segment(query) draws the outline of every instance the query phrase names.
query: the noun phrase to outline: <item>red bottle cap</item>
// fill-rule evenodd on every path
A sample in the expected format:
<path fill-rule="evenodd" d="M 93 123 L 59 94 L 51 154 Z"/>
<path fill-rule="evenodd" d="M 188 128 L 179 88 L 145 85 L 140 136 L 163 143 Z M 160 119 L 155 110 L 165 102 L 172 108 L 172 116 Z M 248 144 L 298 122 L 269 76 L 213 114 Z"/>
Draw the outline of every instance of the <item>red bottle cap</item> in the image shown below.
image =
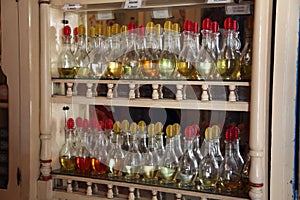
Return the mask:
<path fill-rule="evenodd" d="M 195 133 L 194 135 L 194 130 L 192 126 L 187 126 L 184 131 L 184 135 L 186 138 L 190 138 L 194 137 Z"/>
<path fill-rule="evenodd" d="M 240 131 L 238 127 L 233 127 L 234 131 L 233 129 L 234 135 L 234 139 L 238 139 L 239 137 L 239 135 Z"/>
<path fill-rule="evenodd" d="M 136 28 L 136 27 L 134 22 L 130 22 L 127 27 L 129 29 L 127 30 L 132 30 Z"/>
<path fill-rule="evenodd" d="M 89 126 L 89 120 L 88 119 L 84 119 L 83 122 L 83 130 L 86 131 L 88 130 Z"/>
<path fill-rule="evenodd" d="M 232 18 L 226 18 L 224 21 L 224 29 L 227 30 L 233 30 L 234 24 L 233 20 L 234 21 Z"/>
<path fill-rule="evenodd" d="M 225 135 L 225 139 L 231 141 L 229 140 L 234 140 L 235 138 L 235 127 L 231 126 L 227 128 Z"/>
<path fill-rule="evenodd" d="M 184 30 L 187 31 L 193 31 L 194 27 L 193 26 L 193 22 L 189 20 L 186 20 L 184 23 Z"/>
<path fill-rule="evenodd" d="M 69 118 L 67 121 L 67 128 L 69 129 L 73 129 L 74 127 L 74 119 L 73 118 Z"/>
<path fill-rule="evenodd" d="M 70 36 L 71 34 L 71 30 L 70 26 L 66 25 L 67 26 L 64 26 L 63 30 L 63 34 L 67 36 Z"/>
<path fill-rule="evenodd" d="M 144 36 L 145 34 L 145 28 L 142 24 L 140 27 L 139 25 L 139 31 L 138 32 L 140 36 Z"/>
<path fill-rule="evenodd" d="M 101 120 L 99 120 L 98 123 L 98 130 L 104 130 L 105 126 L 104 122 Z"/>
<path fill-rule="evenodd" d="M 76 120 L 76 126 L 78 127 L 82 127 L 83 125 L 83 119 L 81 117 L 77 117 Z"/>
<path fill-rule="evenodd" d="M 211 28 L 212 24 L 210 19 L 209 18 L 205 18 L 202 22 L 202 29 L 205 30 L 211 30 Z"/>
<path fill-rule="evenodd" d="M 195 136 L 198 136 L 200 133 L 200 129 L 198 124 L 193 124 L 192 127 L 193 127 L 195 132 Z"/>
<path fill-rule="evenodd" d="M 73 30 L 73 35 L 76 36 L 78 35 L 78 27 L 75 27 Z"/>
<path fill-rule="evenodd" d="M 113 127 L 113 120 L 109 118 L 105 121 L 105 129 L 112 129 Z"/>
<path fill-rule="evenodd" d="M 213 23 L 212 21 L 212 32 L 216 33 L 217 31 L 218 33 L 219 27 L 218 22 L 214 21 Z"/>
<path fill-rule="evenodd" d="M 98 121 L 96 117 L 93 117 L 90 121 L 90 127 L 94 129 L 97 129 L 99 124 L 98 125 Z"/>
<path fill-rule="evenodd" d="M 193 29 L 194 33 L 199 33 L 199 24 L 196 22 L 192 23 L 194 24 L 194 31 Z"/>
<path fill-rule="evenodd" d="M 239 30 L 239 25 L 237 21 L 235 20 L 233 20 L 233 29 L 235 32 Z"/>

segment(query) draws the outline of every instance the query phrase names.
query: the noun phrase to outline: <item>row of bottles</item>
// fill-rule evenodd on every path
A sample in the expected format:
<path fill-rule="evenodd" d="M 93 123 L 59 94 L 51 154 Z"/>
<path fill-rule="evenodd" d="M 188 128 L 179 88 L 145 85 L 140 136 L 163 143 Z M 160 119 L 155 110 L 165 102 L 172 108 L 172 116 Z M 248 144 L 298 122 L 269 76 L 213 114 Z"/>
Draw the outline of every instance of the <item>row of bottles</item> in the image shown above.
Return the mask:
<path fill-rule="evenodd" d="M 90 27 L 89 35 L 86 39 L 86 30 L 84 25 L 80 25 L 74 29 L 73 36 L 73 41 L 71 35 L 72 29 L 67 25 L 63 27 L 63 41 L 64 45 L 57 62 L 58 73 L 60 78 L 77 78 L 134 79 L 180 79 L 203 80 L 214 80 L 218 79 L 229 80 L 249 80 L 251 77 L 251 49 L 252 27 L 252 19 L 250 16 L 247 21 L 246 42 L 244 48 L 240 53 L 241 47 L 241 43 L 239 39 L 238 25 L 237 21 L 230 18 L 225 18 L 222 32 L 220 32 L 218 23 L 207 18 L 203 20 L 200 35 L 198 23 L 187 20 L 184 23 L 184 30 L 181 32 L 178 24 L 170 21 L 166 21 L 163 26 L 149 22 L 144 26 L 137 27 L 132 22 L 126 26 L 121 26 L 116 23 L 111 26 L 106 26 L 106 31 L 100 23 L 95 27 Z"/>
<path fill-rule="evenodd" d="M 113 122 L 110 118 L 104 122 L 95 118 L 89 120 L 78 117 L 75 122 L 71 117 L 66 121 L 66 139 L 59 156 L 62 170 L 68 172 L 74 172 L 82 173 L 86 175 L 96 175 L 133 181 L 141 180 L 142 181 L 155 184 L 178 184 L 182 187 L 189 187 L 200 186 L 201 189 L 213 191 L 218 190 L 228 192 L 235 191 L 248 181 L 249 160 L 245 163 L 239 151 L 239 130 L 236 126 L 231 126 L 226 130 L 225 137 L 225 152 L 223 156 L 220 149 L 220 128 L 216 125 L 207 128 L 205 132 L 205 138 L 202 144 L 200 144 L 199 126 L 195 124 L 184 128 L 182 135 L 181 126 L 177 123 L 167 126 L 164 133 L 162 123 L 158 122 L 147 125 L 144 121 L 130 123 L 126 120 Z M 181 144 L 183 138 L 184 145 Z"/>

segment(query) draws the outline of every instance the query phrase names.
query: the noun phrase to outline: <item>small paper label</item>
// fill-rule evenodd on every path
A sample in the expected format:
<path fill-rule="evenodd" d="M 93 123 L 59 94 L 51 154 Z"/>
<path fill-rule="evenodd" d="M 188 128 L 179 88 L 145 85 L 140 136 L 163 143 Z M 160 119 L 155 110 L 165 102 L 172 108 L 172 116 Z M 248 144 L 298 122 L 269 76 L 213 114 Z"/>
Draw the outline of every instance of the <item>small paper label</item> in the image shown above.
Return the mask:
<path fill-rule="evenodd" d="M 163 9 L 159 10 L 153 10 L 153 18 L 159 19 L 163 19 L 170 18 L 169 10 L 167 9 Z"/>
<path fill-rule="evenodd" d="M 142 4 L 142 0 L 125 0 L 125 3 L 124 8 L 126 9 L 130 9 L 141 8 Z"/>
<path fill-rule="evenodd" d="M 226 14 L 229 15 L 242 15 L 251 14 L 250 7 L 249 3 L 244 5 L 229 5 L 225 7 Z"/>
<path fill-rule="evenodd" d="M 207 3 L 231 3 L 234 1 L 232 0 L 207 0 Z"/>
<path fill-rule="evenodd" d="M 65 4 L 63 7 L 64 11 L 71 11 L 78 10 L 82 7 L 81 6 L 79 3 L 75 3 L 73 4 Z"/>
<path fill-rule="evenodd" d="M 114 19 L 115 18 L 113 12 L 111 11 L 100 11 L 102 12 L 98 12 L 97 15 L 97 19 L 100 20 L 105 20 Z"/>

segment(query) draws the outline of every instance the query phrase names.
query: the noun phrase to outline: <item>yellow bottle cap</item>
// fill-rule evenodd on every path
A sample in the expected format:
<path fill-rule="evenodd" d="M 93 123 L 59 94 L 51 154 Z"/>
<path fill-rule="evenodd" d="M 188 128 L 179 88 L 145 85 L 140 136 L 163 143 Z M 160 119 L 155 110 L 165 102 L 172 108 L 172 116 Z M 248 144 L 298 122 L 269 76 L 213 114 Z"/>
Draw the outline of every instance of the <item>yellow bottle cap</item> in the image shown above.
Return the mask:
<path fill-rule="evenodd" d="M 112 26 L 112 34 L 115 35 L 120 33 L 120 25 L 116 23 L 115 22 Z"/>
<path fill-rule="evenodd" d="M 163 130 L 163 124 L 161 122 L 157 122 L 155 125 L 155 134 L 161 133 Z"/>
<path fill-rule="evenodd" d="M 128 131 L 129 129 L 129 121 L 127 120 L 123 120 L 121 124 L 122 130 L 124 131 Z"/>
<path fill-rule="evenodd" d="M 142 120 L 138 122 L 138 127 L 140 132 L 144 132 L 146 128 L 146 124 L 145 121 Z"/>
<path fill-rule="evenodd" d="M 168 125 L 166 128 L 166 134 L 169 138 L 170 137 L 174 136 L 173 131 L 173 126 L 172 125 Z"/>
<path fill-rule="evenodd" d="M 106 29 L 106 36 L 109 37 L 112 35 L 112 27 L 111 26 L 107 26 Z"/>
<path fill-rule="evenodd" d="M 128 31 L 128 29 L 126 25 L 124 25 L 121 27 L 121 31 L 122 35 L 126 35 Z"/>
<path fill-rule="evenodd" d="M 214 125 L 211 127 L 212 137 L 212 138 L 217 139 L 215 138 L 219 138 L 220 134 L 220 129 L 218 125 Z"/>
<path fill-rule="evenodd" d="M 152 22 L 148 22 L 146 25 L 146 31 L 149 32 L 153 32 L 154 30 L 153 31 L 154 27 L 154 23 Z"/>
<path fill-rule="evenodd" d="M 180 32 L 180 28 L 178 23 L 174 23 L 173 25 L 172 23 L 172 29 L 174 33 L 179 33 Z"/>
<path fill-rule="evenodd" d="M 164 31 L 166 32 L 170 32 L 172 29 L 172 22 L 168 20 L 164 23 Z"/>
<path fill-rule="evenodd" d="M 207 127 L 209 128 L 206 128 L 205 133 L 205 139 L 212 139 L 212 131 L 211 127 Z"/>
<path fill-rule="evenodd" d="M 180 134 L 181 128 L 179 124 L 178 123 L 174 123 L 173 125 L 173 129 L 174 135 Z"/>
<path fill-rule="evenodd" d="M 137 133 L 138 125 L 134 122 L 132 122 L 130 126 L 130 133 L 132 134 L 136 134 Z"/>
<path fill-rule="evenodd" d="M 160 24 L 156 24 L 155 27 L 155 33 L 158 35 L 162 34 L 161 33 L 161 25 Z"/>
<path fill-rule="evenodd" d="M 148 134 L 150 135 L 154 135 L 155 133 L 155 126 L 152 122 L 150 125 L 149 123 L 148 130 Z"/>
<path fill-rule="evenodd" d="M 91 26 L 89 30 L 89 36 L 91 37 L 95 37 L 95 27 Z"/>
<path fill-rule="evenodd" d="M 85 33 L 85 26 L 82 24 L 81 23 L 78 27 L 78 35 L 84 35 Z"/>
<path fill-rule="evenodd" d="M 97 24 L 95 28 L 95 33 L 98 35 L 103 35 L 103 31 L 104 33 L 103 29 L 103 25 L 101 24 Z"/>
<path fill-rule="evenodd" d="M 120 132 L 121 123 L 118 121 L 116 121 L 113 126 L 113 131 L 116 133 Z"/>

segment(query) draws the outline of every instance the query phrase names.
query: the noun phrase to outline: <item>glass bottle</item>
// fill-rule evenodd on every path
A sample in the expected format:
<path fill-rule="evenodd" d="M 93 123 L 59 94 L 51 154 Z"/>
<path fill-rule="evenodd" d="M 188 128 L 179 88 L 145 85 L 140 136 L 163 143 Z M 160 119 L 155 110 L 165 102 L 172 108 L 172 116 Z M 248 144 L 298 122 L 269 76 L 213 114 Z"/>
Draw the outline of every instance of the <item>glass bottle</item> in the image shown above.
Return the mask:
<path fill-rule="evenodd" d="M 166 184 L 171 184 L 176 182 L 177 174 L 178 176 L 179 166 L 178 159 L 175 153 L 174 148 L 174 136 L 173 129 L 172 125 L 168 125 L 166 129 L 167 141 L 166 150 L 160 162 L 160 173 L 162 180 L 163 183 Z"/>
<path fill-rule="evenodd" d="M 173 23 L 172 26 L 172 42 L 173 48 L 172 48 L 174 55 L 175 53 L 176 59 L 179 55 L 181 50 L 181 37 L 180 28 L 178 23 Z"/>
<path fill-rule="evenodd" d="M 183 154 L 181 139 L 181 128 L 179 124 L 178 123 L 174 123 L 172 127 L 173 127 L 174 139 L 174 143 L 175 153 L 178 159 L 179 161 L 180 159 L 180 158 Z"/>
<path fill-rule="evenodd" d="M 59 77 L 62 78 L 73 78 L 77 75 L 78 67 L 74 55 L 72 54 L 70 41 L 71 39 L 71 35 L 70 37 L 71 32 L 71 28 L 67 25 L 63 28 L 63 46 L 61 51 L 58 57 L 57 70 L 58 68 Z"/>
<path fill-rule="evenodd" d="M 104 134 L 106 139 L 107 137 L 106 142 L 107 142 L 106 144 L 107 152 L 108 152 L 112 149 L 113 143 L 112 145 L 113 131 L 113 124 L 114 124 L 112 119 L 109 118 L 105 120 L 104 127 Z"/>
<path fill-rule="evenodd" d="M 163 134 L 164 134 L 163 131 L 163 126 L 161 122 L 157 122 L 155 125 L 155 135 L 156 133 L 155 138 L 157 147 L 156 147 L 159 158 L 162 158 L 164 154 L 165 150 Z"/>
<path fill-rule="evenodd" d="M 220 145 L 220 136 L 221 132 L 219 127 L 218 125 L 214 125 L 211 127 L 212 135 L 213 145 L 214 150 L 214 154 L 215 158 L 218 163 L 219 167 L 222 162 L 223 162 L 224 158 L 221 152 Z"/>
<path fill-rule="evenodd" d="M 75 160 L 78 172 L 82 173 L 86 173 L 90 172 L 91 168 L 91 158 L 90 147 L 88 142 L 89 128 L 89 120 L 85 119 L 83 121 L 82 133 L 81 131 L 81 137 L 80 135 L 81 141 L 76 150 L 76 156 Z"/>
<path fill-rule="evenodd" d="M 205 132 L 205 147 L 207 154 L 205 154 L 199 165 L 199 177 L 201 185 L 201 189 L 206 190 L 215 190 L 219 177 L 219 167 L 214 155 L 214 146 L 212 138 L 212 134 L 211 127 L 208 127 Z"/>
<path fill-rule="evenodd" d="M 198 165 L 203 158 L 203 156 L 201 152 L 200 145 L 200 129 L 198 125 L 197 124 L 193 124 L 192 126 L 195 136 L 193 144 L 193 152 L 197 161 Z"/>
<path fill-rule="evenodd" d="M 252 17 L 248 17 L 246 23 L 245 35 L 246 39 L 245 40 L 245 44 L 241 53 L 240 61 L 241 65 L 241 70 L 240 68 L 241 75 L 241 79 L 244 80 L 251 80 L 252 62 L 252 43 L 253 25 L 253 19 Z"/>
<path fill-rule="evenodd" d="M 225 80 L 236 80 L 237 78 L 237 74 L 239 70 L 240 66 L 239 58 L 235 50 L 235 43 L 233 27 L 233 22 L 232 18 L 226 18 L 224 22 L 225 36 L 224 41 L 224 45 L 220 54 L 218 58 L 217 65 L 217 70 L 220 75 L 221 78 Z"/>
<path fill-rule="evenodd" d="M 4 103 L 8 102 L 8 91 L 7 78 L 3 71 L 2 72 L 1 64 L 0 66 L 0 102 L 6 102 Z"/>
<path fill-rule="evenodd" d="M 173 76 L 173 74 L 175 66 L 176 56 L 174 53 L 173 46 L 172 41 L 173 43 L 173 39 L 172 22 L 170 21 L 166 21 L 164 24 L 164 32 L 163 49 L 160 55 L 159 64 L 159 70 L 160 78 L 163 79 L 171 79 Z"/>
<path fill-rule="evenodd" d="M 155 125 L 153 124 L 149 124 L 148 129 L 148 146 L 147 151 L 143 156 L 143 176 L 146 182 L 153 182 L 157 181 L 158 177 L 159 164 L 160 158 L 158 154 L 156 149 L 155 130 Z"/>
<path fill-rule="evenodd" d="M 147 144 L 147 139 L 146 124 L 142 119 L 140 122 L 139 120 L 138 127 L 139 143 L 139 151 L 143 154 L 147 152 L 148 151 Z"/>
<path fill-rule="evenodd" d="M 138 147 L 138 143 L 137 134 L 133 133 L 131 133 L 130 140 L 130 144 L 128 152 L 125 157 L 124 160 L 123 172 L 125 173 L 125 179 L 130 180 L 134 180 L 139 178 L 141 171 L 141 166 L 143 166 L 142 160 L 142 156 L 140 152 Z"/>
<path fill-rule="evenodd" d="M 202 28 L 201 32 L 202 36 L 201 45 L 199 51 L 197 55 L 196 64 L 195 66 L 198 72 L 202 78 L 206 80 L 211 78 L 212 80 L 215 69 L 215 63 L 211 55 L 211 36 L 212 30 L 211 32 L 212 27 L 212 23 L 210 19 L 207 18 L 203 20 L 202 24 Z"/>
<path fill-rule="evenodd" d="M 126 36 L 126 41 L 127 45 L 125 53 L 122 61 L 124 74 L 124 78 L 138 78 L 138 72 L 137 74 L 138 68 L 137 70 L 138 66 L 139 54 L 137 50 L 137 43 L 136 45 L 137 36 L 135 28 L 135 24 L 132 22 L 128 24 L 127 28 L 128 32 Z"/>
<path fill-rule="evenodd" d="M 239 143 L 239 135 L 240 131 L 238 127 L 234 126 L 230 127 L 231 130 L 229 131 L 232 131 L 234 135 L 234 140 L 233 155 L 237 163 L 239 172 L 242 173 L 243 168 L 244 164 L 244 161 L 240 153 L 239 146 L 240 148 Z"/>
<path fill-rule="evenodd" d="M 70 117 L 67 121 L 67 126 L 65 129 L 65 142 L 61 148 L 59 152 L 59 160 L 61 165 L 61 169 L 64 171 L 74 171 L 75 169 L 75 160 L 76 152 L 74 148 L 73 142 L 74 130 L 74 120 L 71 118 Z"/>
<path fill-rule="evenodd" d="M 97 45 L 96 34 L 96 30 L 94 26 L 92 26 L 89 28 L 89 32 L 88 41 L 87 49 L 88 55 Z"/>
<path fill-rule="evenodd" d="M 242 174 L 241 173 L 242 183 L 242 187 L 245 189 L 243 190 L 248 192 L 250 188 L 249 185 L 249 174 L 250 170 L 251 158 L 249 153 L 247 153 L 246 157 L 246 161 L 243 167 Z"/>
<path fill-rule="evenodd" d="M 112 25 L 111 30 L 112 38 L 111 42 L 112 48 L 108 56 L 109 63 L 108 64 L 107 70 L 105 75 L 107 79 L 108 78 L 113 79 L 118 79 L 122 77 L 123 76 L 122 59 L 121 43 L 120 26 L 120 25 L 116 23 Z"/>
<path fill-rule="evenodd" d="M 86 41 L 85 30 L 86 32 L 85 26 L 81 24 L 81 25 L 78 26 L 78 46 L 75 52 L 74 57 L 75 55 L 75 60 L 79 68 L 76 76 L 79 78 L 86 78 L 92 76 L 92 72 L 90 69 L 90 59 L 87 52 L 86 45 Z"/>
<path fill-rule="evenodd" d="M 123 151 L 127 152 L 127 150 L 128 152 L 130 147 L 130 143 L 129 139 L 130 137 L 129 128 L 129 124 L 128 120 L 123 120 L 121 124 L 121 129 L 122 143 L 121 147 Z"/>
<path fill-rule="evenodd" d="M 158 63 L 159 57 L 158 52 L 159 44 L 156 37 L 154 23 L 152 22 L 148 22 L 146 26 L 146 30 L 145 41 L 143 51 L 142 51 L 140 56 L 139 67 L 142 73 L 143 78 L 146 79 L 153 79 L 157 78 L 159 70 L 158 69 Z"/>
<path fill-rule="evenodd" d="M 241 43 L 239 36 L 239 33 L 241 33 L 237 30 L 239 30 L 239 25 L 237 21 L 238 20 L 233 20 L 233 29 L 234 33 L 233 34 L 235 41 L 235 46 L 234 44 L 236 53 L 240 58 L 241 51 L 240 53 Z"/>
<path fill-rule="evenodd" d="M 241 175 L 238 168 L 238 165 L 234 157 L 234 132 L 231 132 L 233 131 L 227 129 L 226 131 L 225 138 L 225 157 L 220 167 L 220 173 L 221 189 L 227 192 L 236 191 L 240 185 Z"/>
<path fill-rule="evenodd" d="M 194 64 L 196 60 L 195 49 L 194 45 L 195 45 L 193 38 L 193 31 L 194 27 L 193 26 L 193 22 L 186 20 L 184 24 L 184 31 L 183 33 L 184 41 L 182 49 L 180 52 L 176 62 L 175 68 L 176 70 L 175 71 L 177 72 L 176 77 L 180 79 L 198 79 L 198 77 Z"/>
<path fill-rule="evenodd" d="M 179 161 L 179 165 L 180 185 L 182 187 L 189 187 L 195 185 L 195 181 L 199 171 L 197 160 L 194 155 L 193 150 L 193 144 L 195 136 L 196 136 L 192 126 L 187 126 L 184 131 L 184 152 Z"/>
<path fill-rule="evenodd" d="M 76 51 L 78 46 L 78 27 L 75 27 L 73 30 L 73 40 L 71 44 L 71 51 L 74 55 Z"/>
<path fill-rule="evenodd" d="M 215 64 L 215 68 L 213 72 L 212 77 L 218 79 L 220 78 L 220 75 L 217 73 L 216 66 L 217 61 L 221 52 L 220 47 L 220 37 L 219 26 L 218 22 L 214 21 L 212 23 L 211 43 L 211 55 L 213 59 Z"/>

